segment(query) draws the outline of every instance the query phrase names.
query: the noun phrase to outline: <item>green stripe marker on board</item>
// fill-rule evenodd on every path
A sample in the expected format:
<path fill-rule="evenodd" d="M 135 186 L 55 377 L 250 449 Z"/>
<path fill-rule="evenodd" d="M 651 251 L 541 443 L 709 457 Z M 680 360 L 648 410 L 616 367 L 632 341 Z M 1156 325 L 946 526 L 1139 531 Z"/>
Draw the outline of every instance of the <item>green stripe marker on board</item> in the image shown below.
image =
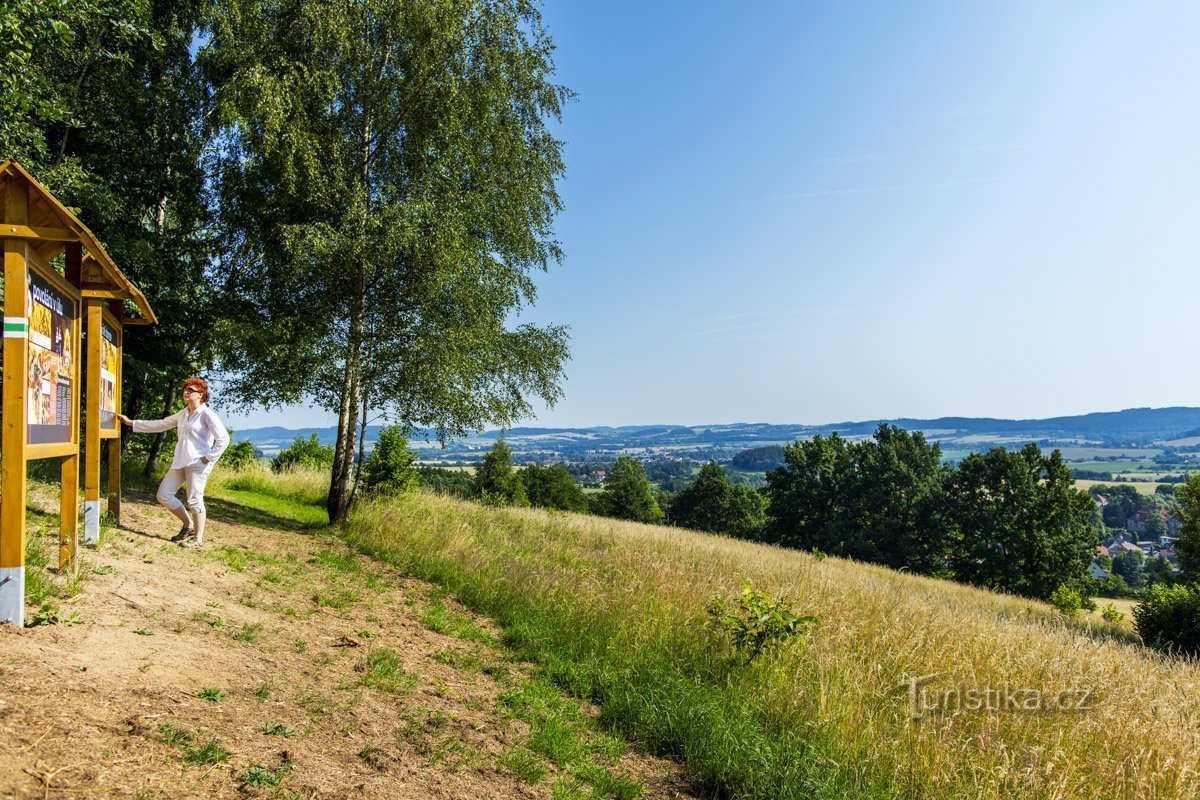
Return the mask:
<path fill-rule="evenodd" d="M 5 316 L 3 319 L 3 338 L 28 338 L 28 333 L 29 323 L 27 317 L 11 317 Z"/>

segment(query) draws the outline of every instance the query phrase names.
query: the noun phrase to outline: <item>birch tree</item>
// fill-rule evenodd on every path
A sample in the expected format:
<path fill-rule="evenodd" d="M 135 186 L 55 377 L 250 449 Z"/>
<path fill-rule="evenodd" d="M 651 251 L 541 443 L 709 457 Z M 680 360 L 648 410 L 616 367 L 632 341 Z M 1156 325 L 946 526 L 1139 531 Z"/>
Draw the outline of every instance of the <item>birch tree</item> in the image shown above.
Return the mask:
<path fill-rule="evenodd" d="M 355 435 L 371 413 L 387 415 L 407 428 L 430 425 L 443 437 L 490 424 L 507 426 L 529 412 L 531 397 L 556 401 L 568 347 L 564 327 L 510 324 L 536 297 L 532 276 L 561 258 L 551 225 L 561 203 L 554 183 L 563 171 L 562 144 L 547 130 L 570 93 L 552 82 L 553 48 L 536 6 L 520 0 L 228 0 L 215 15 L 202 63 L 214 91 L 224 153 L 220 184 L 229 258 L 249 265 L 240 275 L 228 330 L 227 393 L 247 403 L 313 402 L 339 415 L 328 508 L 332 522 L 344 518 L 350 504 L 353 467 L 360 447 Z"/>

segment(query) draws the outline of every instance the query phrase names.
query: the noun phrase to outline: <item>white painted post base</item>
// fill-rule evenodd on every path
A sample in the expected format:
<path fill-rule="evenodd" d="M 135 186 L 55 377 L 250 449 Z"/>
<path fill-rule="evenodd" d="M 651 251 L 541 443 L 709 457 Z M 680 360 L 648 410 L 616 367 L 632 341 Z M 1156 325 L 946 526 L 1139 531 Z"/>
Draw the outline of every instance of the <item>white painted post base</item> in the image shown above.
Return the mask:
<path fill-rule="evenodd" d="M 7 622 L 22 627 L 24 623 L 25 577 L 25 566 L 18 567 L 0 568 L 0 623 Z"/>
<path fill-rule="evenodd" d="M 86 545 L 93 545 L 98 544 L 100 532 L 100 505 L 98 500 L 85 500 L 84 505 L 84 530 L 83 543 Z"/>

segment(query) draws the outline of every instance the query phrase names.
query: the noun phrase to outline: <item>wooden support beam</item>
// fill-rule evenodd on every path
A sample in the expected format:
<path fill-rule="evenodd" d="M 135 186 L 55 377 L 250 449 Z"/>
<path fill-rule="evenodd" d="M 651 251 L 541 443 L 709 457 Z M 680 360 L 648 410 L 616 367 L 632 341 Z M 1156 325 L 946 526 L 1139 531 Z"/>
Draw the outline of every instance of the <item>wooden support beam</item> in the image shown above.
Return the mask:
<path fill-rule="evenodd" d="M 96 300 L 121 300 L 132 299 L 132 295 L 130 292 L 112 288 L 93 288 L 89 287 L 85 284 L 81 289 L 81 294 L 85 300 L 93 299 Z"/>
<path fill-rule="evenodd" d="M 0 237 L 40 241 L 61 242 L 80 242 L 79 234 L 68 229 L 6 224 L 2 224 L 0 228 Z"/>
<path fill-rule="evenodd" d="M 135 318 L 123 317 L 121 320 L 123 326 L 148 326 L 157 324 L 153 321 L 141 318 Z"/>
<path fill-rule="evenodd" d="M 26 305 L 27 277 L 27 242 L 20 239 L 7 239 L 3 241 L 4 296 L 2 398 L 2 421 L 0 425 L 0 620 L 22 626 L 24 621 L 24 563 L 26 515 L 25 506 L 27 483 L 25 455 L 28 405 L 28 310 Z M 24 224 L 27 218 L 28 198 L 25 183 L 9 178 L 2 203 L 5 222 Z"/>
<path fill-rule="evenodd" d="M 59 568 L 60 574 L 70 574 L 73 578 L 78 573 L 78 525 L 79 507 L 78 503 L 79 483 L 79 456 L 77 452 L 63 458 L 61 464 L 61 482 Z"/>
<path fill-rule="evenodd" d="M 121 514 L 121 436 L 108 440 L 108 512 L 114 525 L 120 526 Z"/>

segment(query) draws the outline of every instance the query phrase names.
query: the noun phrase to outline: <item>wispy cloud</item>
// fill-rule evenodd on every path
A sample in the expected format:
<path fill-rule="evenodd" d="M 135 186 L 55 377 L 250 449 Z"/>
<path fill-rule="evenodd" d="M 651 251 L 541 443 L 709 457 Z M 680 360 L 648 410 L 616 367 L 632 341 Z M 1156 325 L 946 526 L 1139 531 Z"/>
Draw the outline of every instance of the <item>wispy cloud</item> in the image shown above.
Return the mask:
<path fill-rule="evenodd" d="M 949 189 L 983 185 L 999 182 L 1001 178 L 983 178 L 931 183 L 837 189 L 828 189 L 814 190 L 782 195 L 769 199 L 775 201 L 870 194 L 891 193 L 899 193 L 913 191 Z"/>
<path fill-rule="evenodd" d="M 720 316 L 704 321 L 691 335 L 702 337 L 718 336 L 725 338 L 732 334 L 761 334 L 770 331 L 772 336 L 779 327 L 782 318 L 790 317 L 794 312 L 763 309 Z"/>

